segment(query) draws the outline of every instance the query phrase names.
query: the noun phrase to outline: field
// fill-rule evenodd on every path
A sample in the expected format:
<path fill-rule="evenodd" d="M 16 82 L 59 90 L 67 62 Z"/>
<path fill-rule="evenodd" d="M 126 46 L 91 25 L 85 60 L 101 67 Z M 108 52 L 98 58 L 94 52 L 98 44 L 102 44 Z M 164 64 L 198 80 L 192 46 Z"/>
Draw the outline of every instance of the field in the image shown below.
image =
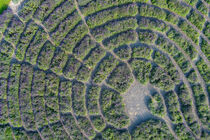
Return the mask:
<path fill-rule="evenodd" d="M 7 10 L 7 6 L 11 0 L 0 0 L 0 15 L 6 8 Z"/>
<path fill-rule="evenodd" d="M 12 0 L 14 6 L 20 5 L 14 10 L 11 5 L 7 8 L 8 0 L 0 0 L 0 134 L 0 140 L 112 140 L 210 140 L 210 35 L 209 0 L 22 0 Z"/>

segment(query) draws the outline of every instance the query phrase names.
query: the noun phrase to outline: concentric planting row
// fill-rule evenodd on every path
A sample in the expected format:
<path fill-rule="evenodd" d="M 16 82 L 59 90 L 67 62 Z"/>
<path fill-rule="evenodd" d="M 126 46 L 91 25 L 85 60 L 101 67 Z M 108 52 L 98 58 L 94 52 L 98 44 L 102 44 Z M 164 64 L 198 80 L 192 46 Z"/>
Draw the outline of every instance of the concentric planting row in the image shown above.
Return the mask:
<path fill-rule="evenodd" d="M 150 0 L 34 0 L 24 0 L 21 5 L 17 14 L 8 9 L 0 16 L 0 116 L 0 137 L 4 139 L 44 139 L 79 139 L 116 139 L 132 139 L 136 140 L 143 139 L 197 139 L 208 138 L 210 115 L 209 101 L 210 85 L 210 52 L 209 48 L 210 32 L 208 0 Z M 147 107 L 156 119 L 150 119 L 130 129 L 131 122 L 126 112 L 122 96 L 129 88 L 134 81 L 138 81 L 142 85 L 151 85 L 158 91 L 149 93 Z"/>

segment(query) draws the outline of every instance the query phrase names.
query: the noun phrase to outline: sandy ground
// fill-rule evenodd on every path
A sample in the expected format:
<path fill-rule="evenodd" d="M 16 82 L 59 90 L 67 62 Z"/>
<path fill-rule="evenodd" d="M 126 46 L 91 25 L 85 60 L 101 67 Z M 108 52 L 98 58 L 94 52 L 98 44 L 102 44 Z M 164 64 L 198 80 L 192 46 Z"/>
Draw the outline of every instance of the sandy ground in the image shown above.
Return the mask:
<path fill-rule="evenodd" d="M 10 8 L 12 9 L 13 13 L 17 13 L 19 5 L 20 5 L 23 0 L 21 0 L 17 3 L 16 4 L 11 1 L 9 5 Z"/>
<path fill-rule="evenodd" d="M 129 89 L 128 92 L 123 95 L 123 99 L 125 104 L 126 110 L 127 113 L 131 121 L 131 126 L 140 123 L 142 121 L 146 120 L 153 117 L 148 109 L 146 105 L 146 100 L 148 96 L 150 93 L 151 89 L 154 89 L 149 85 L 143 85 L 136 81 L 136 82 L 133 83 Z"/>

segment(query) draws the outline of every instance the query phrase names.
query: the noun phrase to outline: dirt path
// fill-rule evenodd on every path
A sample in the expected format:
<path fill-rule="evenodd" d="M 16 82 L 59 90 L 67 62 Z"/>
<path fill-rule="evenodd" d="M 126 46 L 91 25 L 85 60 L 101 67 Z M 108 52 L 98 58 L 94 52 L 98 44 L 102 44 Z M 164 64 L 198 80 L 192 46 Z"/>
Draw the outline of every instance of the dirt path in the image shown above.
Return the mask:
<path fill-rule="evenodd" d="M 9 6 L 12 10 L 14 14 L 17 14 L 19 5 L 20 5 L 23 0 L 21 0 L 17 3 L 14 3 L 12 0 L 9 5 Z"/>

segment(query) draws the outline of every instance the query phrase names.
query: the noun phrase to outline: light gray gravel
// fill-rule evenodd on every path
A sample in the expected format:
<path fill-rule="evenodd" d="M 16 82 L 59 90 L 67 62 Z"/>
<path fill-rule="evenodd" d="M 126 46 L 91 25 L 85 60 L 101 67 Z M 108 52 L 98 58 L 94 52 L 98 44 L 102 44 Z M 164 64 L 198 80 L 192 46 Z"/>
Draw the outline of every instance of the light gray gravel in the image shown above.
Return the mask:
<path fill-rule="evenodd" d="M 146 120 L 152 117 L 153 117 L 149 110 L 148 109 L 146 105 L 146 101 L 148 96 L 150 95 L 150 91 L 154 89 L 149 85 L 143 85 L 136 81 L 131 85 L 131 86 L 127 92 L 123 95 L 122 94 L 125 105 L 126 111 L 131 121 L 131 126 L 139 123 L 142 121 Z"/>

